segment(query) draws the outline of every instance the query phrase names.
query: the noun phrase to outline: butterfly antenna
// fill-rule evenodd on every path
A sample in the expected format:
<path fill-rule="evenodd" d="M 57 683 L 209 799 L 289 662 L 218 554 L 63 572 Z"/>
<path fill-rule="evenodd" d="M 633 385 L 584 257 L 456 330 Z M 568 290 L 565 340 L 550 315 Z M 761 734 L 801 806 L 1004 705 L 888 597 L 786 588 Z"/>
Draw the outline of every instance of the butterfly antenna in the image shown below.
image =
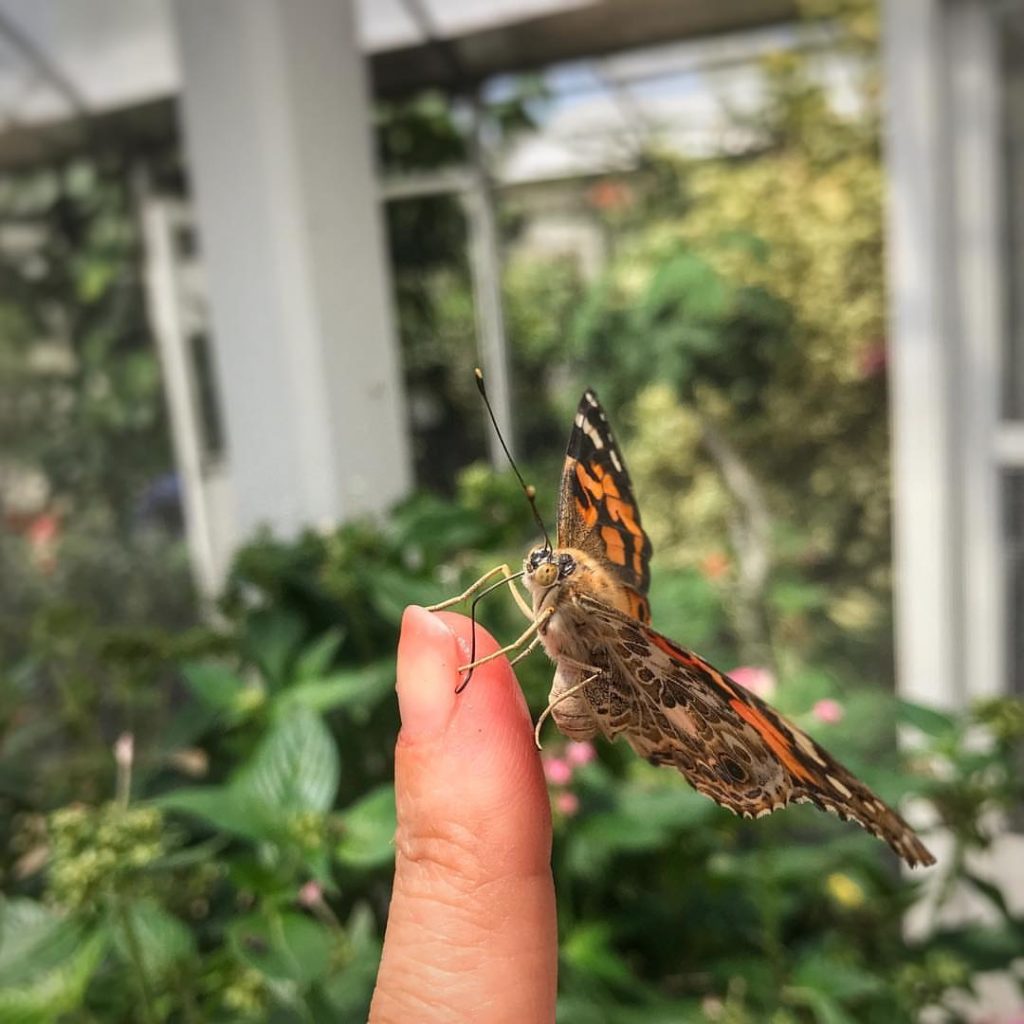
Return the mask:
<path fill-rule="evenodd" d="M 501 446 L 530 504 L 534 518 L 545 539 L 545 548 L 550 552 L 553 548 L 548 532 L 536 504 L 536 491 L 533 485 L 526 483 L 517 466 L 503 437 L 487 395 L 482 370 L 476 367 L 475 372 L 476 383 Z"/>

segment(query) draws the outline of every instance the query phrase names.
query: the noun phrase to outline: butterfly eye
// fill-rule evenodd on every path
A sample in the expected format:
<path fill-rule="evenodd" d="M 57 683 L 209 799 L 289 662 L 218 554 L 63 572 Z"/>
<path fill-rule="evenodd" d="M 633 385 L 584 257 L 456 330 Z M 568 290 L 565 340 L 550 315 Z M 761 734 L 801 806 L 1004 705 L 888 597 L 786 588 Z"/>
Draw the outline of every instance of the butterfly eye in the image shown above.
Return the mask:
<path fill-rule="evenodd" d="M 529 569 L 534 571 L 546 559 L 548 552 L 543 548 L 537 548 L 530 553 L 527 560 Z"/>

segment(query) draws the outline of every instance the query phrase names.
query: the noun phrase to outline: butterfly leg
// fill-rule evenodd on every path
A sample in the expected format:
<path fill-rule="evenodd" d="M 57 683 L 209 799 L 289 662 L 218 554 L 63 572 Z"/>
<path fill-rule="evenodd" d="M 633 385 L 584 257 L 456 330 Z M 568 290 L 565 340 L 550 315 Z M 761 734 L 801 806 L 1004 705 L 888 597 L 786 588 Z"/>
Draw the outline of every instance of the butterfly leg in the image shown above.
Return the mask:
<path fill-rule="evenodd" d="M 470 671 L 484 664 L 521 648 L 526 641 L 544 625 L 555 611 L 554 607 L 549 607 L 535 620 L 531 621 L 530 626 L 513 642 L 483 657 L 474 660 L 458 669 L 461 672 Z M 524 651 L 520 653 L 528 653 Z"/>
<path fill-rule="evenodd" d="M 550 702 L 539 717 L 535 726 L 534 734 L 535 744 L 538 750 L 542 749 L 540 735 L 543 724 L 557 706 L 580 691 L 599 677 L 603 670 L 595 669 L 592 674 L 588 676 L 559 695 L 555 700 Z"/>
<path fill-rule="evenodd" d="M 502 564 L 487 572 L 462 593 L 457 596 L 428 607 L 427 610 L 432 612 L 443 610 L 463 602 L 483 587 L 489 581 L 500 573 L 509 584 L 509 588 L 519 608 L 528 619 L 533 620 L 533 612 L 518 588 L 514 586 L 514 582 L 521 574 L 513 574 L 508 564 Z"/>
<path fill-rule="evenodd" d="M 510 665 L 514 666 L 535 650 L 541 644 L 542 640 L 539 632 L 526 648 L 510 661 Z"/>

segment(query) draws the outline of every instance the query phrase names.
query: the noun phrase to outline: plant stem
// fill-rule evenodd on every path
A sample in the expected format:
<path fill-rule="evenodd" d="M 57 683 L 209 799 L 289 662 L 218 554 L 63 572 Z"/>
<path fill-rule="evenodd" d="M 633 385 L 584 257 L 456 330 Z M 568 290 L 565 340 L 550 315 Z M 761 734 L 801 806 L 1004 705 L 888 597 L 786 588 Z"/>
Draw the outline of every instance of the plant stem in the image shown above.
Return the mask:
<path fill-rule="evenodd" d="M 185 972 L 181 972 L 180 980 L 182 996 L 182 1004 L 181 1002 L 183 1016 L 187 1024 L 200 1024 L 192 983 L 192 979 L 186 977 Z"/>
<path fill-rule="evenodd" d="M 159 1024 L 159 1019 L 156 1013 L 152 993 L 146 972 L 140 942 L 128 907 L 122 898 L 118 896 L 117 901 L 119 915 L 124 929 L 127 947 L 135 969 L 145 1011 L 145 1018 L 149 1024 Z"/>

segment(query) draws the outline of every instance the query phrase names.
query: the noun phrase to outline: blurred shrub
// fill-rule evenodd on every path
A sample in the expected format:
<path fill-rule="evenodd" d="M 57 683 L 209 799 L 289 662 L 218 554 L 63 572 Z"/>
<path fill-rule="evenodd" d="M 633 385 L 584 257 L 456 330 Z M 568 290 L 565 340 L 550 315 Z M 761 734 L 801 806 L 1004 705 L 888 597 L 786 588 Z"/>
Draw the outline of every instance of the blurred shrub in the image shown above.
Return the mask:
<path fill-rule="evenodd" d="M 854 0 L 844 4 L 816 4 L 814 14 L 840 13 L 834 51 L 847 59 L 854 99 L 841 116 L 833 107 L 810 56 L 791 52 L 765 61 L 766 102 L 748 119 L 751 147 L 739 157 L 693 162 L 654 152 L 613 205 L 601 207 L 615 240 L 614 259 L 580 306 L 572 327 L 569 365 L 597 387 L 619 425 L 634 436 L 627 452 L 660 564 L 711 568 L 729 595 L 727 607 L 745 659 L 780 665 L 792 652 L 854 669 L 866 678 L 891 678 L 890 529 L 882 214 L 883 177 L 879 153 L 873 4 Z"/>
<path fill-rule="evenodd" d="M 652 596 L 657 625 L 765 692 L 891 801 L 909 795 L 922 819 L 950 830 L 935 889 L 926 896 L 874 839 L 803 807 L 754 823 L 741 822 L 620 747 L 567 744 L 550 732 L 545 760 L 557 826 L 554 853 L 562 955 L 560 1020 L 828 1024 L 911 1021 L 926 1007 L 951 1022 L 980 970 L 1007 969 L 1024 944 L 1024 924 L 976 858 L 1021 799 L 1024 718 L 1019 701 L 990 702 L 956 718 L 895 701 L 872 682 L 890 681 L 888 492 L 877 123 L 870 72 L 874 25 L 869 3 L 843 0 L 847 37 L 866 68 L 859 116 L 836 118 L 800 59 L 772 59 L 768 107 L 751 127 L 757 152 L 700 165 L 652 155 L 633 180 L 596 182 L 588 193 L 614 244 L 608 274 L 589 289 L 572 261 L 512 264 L 504 281 L 526 450 L 545 453 L 551 471 L 534 476 L 550 505 L 572 402 L 583 383 L 596 383 L 617 421 L 658 553 Z M 139 489 L 168 465 L 154 362 L 141 334 L 136 248 L 121 169 L 70 168 L 15 190 L 51 234 L 45 260 L 2 267 L 16 301 L 0 302 L 1 453 L 41 465 L 59 493 L 59 557 L 53 558 L 54 520 L 0 542 L 0 829 L 0 1021 L 353 1021 L 365 1015 L 383 933 L 392 858 L 393 651 L 402 607 L 451 595 L 498 561 L 521 557 L 529 518 L 515 481 L 478 468 L 463 473 L 454 499 L 417 496 L 379 526 L 355 524 L 285 543 L 262 537 L 240 553 L 215 626 L 193 628 L 181 551 L 137 516 Z M 459 210 L 448 198 L 392 207 L 389 218 L 421 480 L 444 486 L 485 443 L 471 381 L 473 326 Z M 465 153 L 446 105 L 432 97 L 382 114 L 382 153 L 393 170 L 433 168 Z M 986 920 L 906 937 L 904 915 L 913 906 L 931 920 L 966 889 L 988 909 Z M 30 347 L 57 327 L 74 352 L 53 371 L 29 362 Z M 543 707 L 552 669 L 537 655 L 519 673 L 535 713 Z M 485 607 L 487 625 L 505 637 L 519 628 L 512 603 L 496 594 Z M 897 723 L 916 739 L 905 765 L 894 754 Z M 519 99 L 497 113 L 505 131 L 523 122 Z"/>
<path fill-rule="evenodd" d="M 172 640 L 158 630 L 186 629 L 196 618 L 195 599 L 183 545 L 158 363 L 146 320 L 141 247 L 129 166 L 123 154 L 99 147 L 70 161 L 0 174 L 0 419 L 0 720 L 5 730 L 17 727 L 18 743 L 7 742 L 0 751 L 3 779 L 0 808 L 14 812 L 35 802 L 97 797 L 109 784 L 110 765 L 103 751 L 115 735 L 110 722 L 132 706 L 142 731 L 157 718 L 169 695 L 158 670 L 172 646 L 189 642 L 188 632 Z M 154 174 L 174 158 L 151 153 Z"/>
<path fill-rule="evenodd" d="M 16 715 L 6 723 L 1 785 L 20 794 L 3 863 L 5 897 L 0 914 L 0 1020 L 356 1020 L 365 1014 L 383 934 L 393 853 L 392 749 L 397 723 L 392 688 L 395 633 L 405 603 L 435 601 L 526 546 L 529 517 L 515 481 L 475 469 L 465 474 L 454 503 L 426 496 L 409 501 L 381 528 L 353 525 L 285 545 L 265 538 L 241 552 L 223 607 L 222 626 L 189 644 L 148 632 L 111 641 L 79 625 L 66 636 L 90 654 L 81 671 L 177 679 L 158 729 L 118 741 L 101 779 L 26 787 L 13 762 L 46 763 L 33 748 L 38 722 Z M 544 757 L 557 824 L 554 855 L 562 951 L 561 1022 L 652 1020 L 815 1022 L 907 1021 L 926 1004 L 951 1009 L 979 970 L 1006 966 L 1024 939 L 1024 922 L 1009 910 L 996 883 L 978 874 L 972 856 L 989 843 L 992 823 L 1020 801 L 1024 716 L 1018 703 L 995 701 L 957 719 L 894 701 L 878 690 L 841 688 L 831 668 L 807 662 L 783 678 L 771 698 L 828 744 L 887 799 L 913 794 L 919 813 L 950 828 L 955 845 L 940 863 L 939 902 L 966 885 L 992 908 L 991 924 L 944 930 L 910 941 L 903 934 L 903 914 L 922 897 L 917 880 L 901 874 L 877 840 L 803 807 L 755 823 L 740 821 L 693 792 L 677 774 L 644 765 L 623 748 L 566 743 L 550 732 Z M 676 635 L 733 665 L 737 648 L 714 579 L 684 568 L 657 574 L 654 601 L 681 619 Z M 522 679 L 535 712 L 543 706 L 552 670 L 540 655 L 523 663 Z M 901 722 L 919 738 L 902 770 L 880 721 Z M 517 628 L 513 602 L 496 594 L 484 608 L 488 624 L 503 636 Z M 107 710 L 114 733 L 146 717 L 114 697 Z M 84 749 L 100 751 L 100 737 L 85 732 L 67 739 L 63 755 Z M 73 687 L 54 690 L 52 714 L 61 719 L 77 698 Z M 770 672 L 737 671 L 749 686 L 772 687 Z"/>
<path fill-rule="evenodd" d="M 133 207 L 135 200 L 124 157 L 99 149 L 65 165 L 0 174 L 0 223 L 5 229 L 0 254 L 0 414 L 0 475 L 43 474 L 47 508 L 65 518 L 80 514 L 84 508 L 103 510 L 123 533 L 132 522 L 144 486 L 172 466 L 159 369 L 146 318 L 141 241 Z"/>

